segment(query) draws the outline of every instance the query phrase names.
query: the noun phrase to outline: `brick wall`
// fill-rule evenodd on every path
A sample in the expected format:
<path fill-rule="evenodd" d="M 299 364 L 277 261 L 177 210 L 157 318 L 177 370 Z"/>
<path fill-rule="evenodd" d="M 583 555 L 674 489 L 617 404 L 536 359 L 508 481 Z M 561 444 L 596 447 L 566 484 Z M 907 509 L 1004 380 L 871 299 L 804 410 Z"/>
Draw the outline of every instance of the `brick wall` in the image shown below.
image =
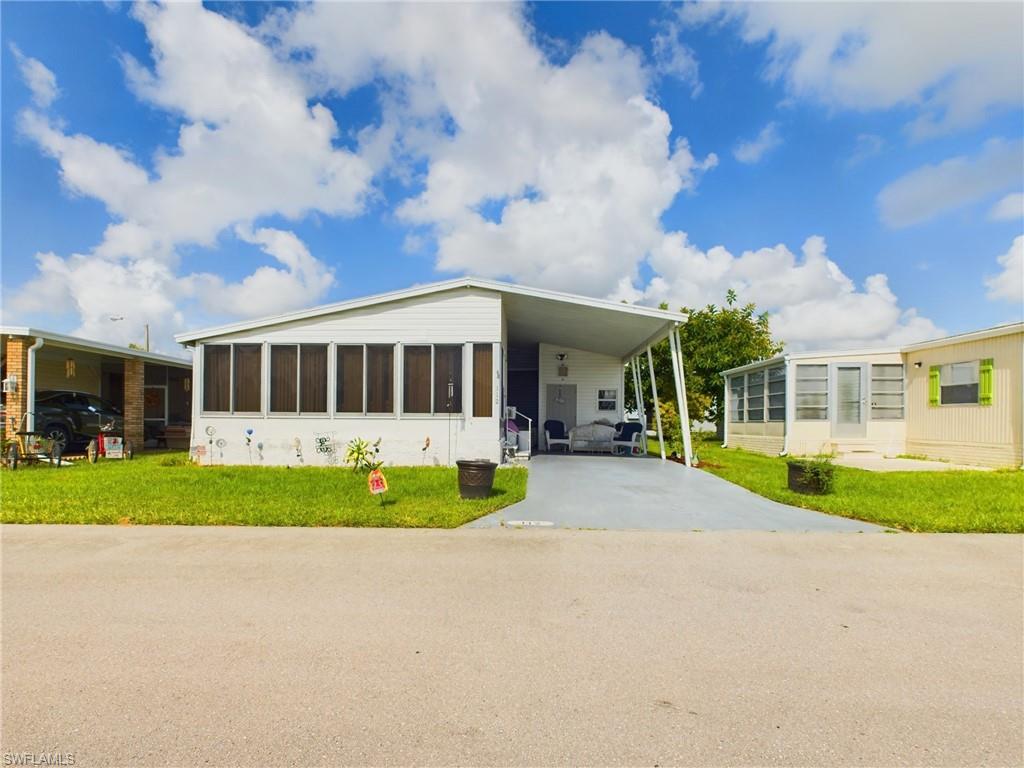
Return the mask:
<path fill-rule="evenodd" d="M 6 343 L 6 376 L 15 376 L 17 380 L 17 393 L 3 395 L 5 406 L 4 426 L 5 434 L 15 431 L 21 427 L 21 420 L 27 408 L 27 350 L 35 340 L 25 337 L 10 336 Z"/>
<path fill-rule="evenodd" d="M 144 361 L 136 359 L 124 360 L 124 420 L 125 438 L 133 442 L 136 451 L 141 451 L 143 447 L 144 431 Z"/>

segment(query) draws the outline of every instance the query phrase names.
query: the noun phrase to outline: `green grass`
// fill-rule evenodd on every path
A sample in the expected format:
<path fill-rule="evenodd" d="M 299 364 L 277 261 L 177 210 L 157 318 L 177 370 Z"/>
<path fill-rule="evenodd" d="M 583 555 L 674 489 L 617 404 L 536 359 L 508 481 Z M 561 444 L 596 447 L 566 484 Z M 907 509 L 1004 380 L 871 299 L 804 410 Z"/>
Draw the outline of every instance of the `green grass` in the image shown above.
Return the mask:
<path fill-rule="evenodd" d="M 94 466 L 81 462 L 66 468 L 26 467 L 0 473 L 0 520 L 6 523 L 144 524 L 197 525 L 405 527 L 453 528 L 525 498 L 527 472 L 522 468 L 498 469 L 491 497 L 480 500 L 460 500 L 455 467 L 395 467 L 383 469 L 389 485 L 384 507 L 367 489 L 366 477 L 347 468 L 201 467 L 190 465 L 182 452 L 152 452 L 130 461 L 102 460 Z"/>
<path fill-rule="evenodd" d="M 824 496 L 808 496 L 788 490 L 786 460 L 731 448 L 723 449 L 716 442 L 702 441 L 694 446 L 705 470 L 775 501 L 915 532 L 1024 532 L 1024 473 L 1018 470 L 879 473 L 839 466 L 835 466 L 835 493 Z"/>

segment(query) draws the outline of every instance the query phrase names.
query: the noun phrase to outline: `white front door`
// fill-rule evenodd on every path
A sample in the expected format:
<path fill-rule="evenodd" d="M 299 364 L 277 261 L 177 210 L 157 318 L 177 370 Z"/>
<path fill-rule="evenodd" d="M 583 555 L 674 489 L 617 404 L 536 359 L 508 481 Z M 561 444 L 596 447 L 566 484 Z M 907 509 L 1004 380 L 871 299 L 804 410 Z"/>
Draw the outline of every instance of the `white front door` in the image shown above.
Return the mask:
<path fill-rule="evenodd" d="M 832 437 L 843 438 L 862 438 L 866 436 L 867 416 L 867 365 L 863 363 L 835 363 L 832 367 L 832 377 L 833 385 L 831 394 L 832 410 Z"/>

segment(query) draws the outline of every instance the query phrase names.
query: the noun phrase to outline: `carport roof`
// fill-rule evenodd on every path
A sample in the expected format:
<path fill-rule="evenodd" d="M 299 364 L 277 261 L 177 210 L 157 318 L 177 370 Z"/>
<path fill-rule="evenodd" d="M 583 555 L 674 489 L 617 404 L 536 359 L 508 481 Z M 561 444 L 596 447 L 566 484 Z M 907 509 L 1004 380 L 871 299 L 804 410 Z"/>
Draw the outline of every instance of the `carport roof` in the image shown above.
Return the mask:
<path fill-rule="evenodd" d="M 670 329 L 686 320 L 686 316 L 676 312 L 489 280 L 466 277 L 411 288 L 213 328 L 179 334 L 174 337 L 180 343 L 186 344 L 228 334 L 298 321 L 431 294 L 462 289 L 480 289 L 501 293 L 507 318 L 509 338 L 512 343 L 548 343 L 627 358 L 667 336 Z"/>
<path fill-rule="evenodd" d="M 133 358 L 156 364 L 171 365 L 191 369 L 192 365 L 190 360 L 152 352 L 91 340 L 26 326 L 12 326 L 2 325 L 0 329 L 0 336 L 11 336 L 41 338 L 49 344 L 66 349 L 89 352 L 121 358 Z"/>

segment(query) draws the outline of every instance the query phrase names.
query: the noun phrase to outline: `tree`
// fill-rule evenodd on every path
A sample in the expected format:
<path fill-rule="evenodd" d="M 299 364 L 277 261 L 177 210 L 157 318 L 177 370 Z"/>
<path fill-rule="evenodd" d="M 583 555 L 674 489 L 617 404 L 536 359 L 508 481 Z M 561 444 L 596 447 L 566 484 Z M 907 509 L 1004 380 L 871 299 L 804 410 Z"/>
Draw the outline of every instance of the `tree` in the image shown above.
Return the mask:
<path fill-rule="evenodd" d="M 780 354 L 784 343 L 772 340 L 767 313 L 757 314 L 754 302 L 736 307 L 737 295 L 731 288 L 726 295 L 726 306 L 721 307 L 711 304 L 700 310 L 685 308 L 679 310 L 689 318 L 680 328 L 680 333 L 687 393 L 687 406 L 691 421 L 709 421 L 721 425 L 723 418 L 723 381 L 721 371 Z M 659 400 L 674 400 L 675 393 L 668 339 L 652 348 Z M 653 421 L 653 403 L 645 354 L 640 368 L 645 406 L 649 421 Z M 627 408 L 636 406 L 631 388 L 626 399 Z M 627 371 L 627 382 L 632 381 L 632 373 Z"/>

